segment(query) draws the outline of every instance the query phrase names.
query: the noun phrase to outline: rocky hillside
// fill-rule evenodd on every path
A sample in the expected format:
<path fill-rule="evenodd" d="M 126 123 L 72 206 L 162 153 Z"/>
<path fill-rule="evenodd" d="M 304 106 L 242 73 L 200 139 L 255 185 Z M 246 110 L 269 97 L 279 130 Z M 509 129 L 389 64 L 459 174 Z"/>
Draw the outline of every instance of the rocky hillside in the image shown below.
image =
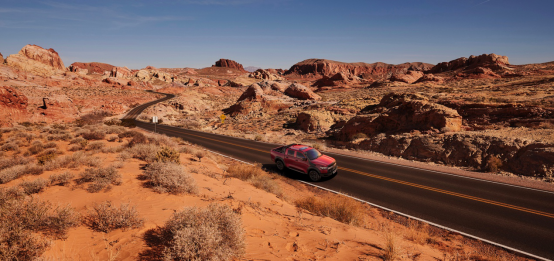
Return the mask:
<path fill-rule="evenodd" d="M 58 53 L 53 49 L 48 49 L 48 50 L 36 45 L 27 45 L 21 49 L 18 54 L 9 55 L 6 59 L 6 65 L 13 67 L 42 76 L 50 76 L 59 73 L 63 73 L 66 69 Z"/>

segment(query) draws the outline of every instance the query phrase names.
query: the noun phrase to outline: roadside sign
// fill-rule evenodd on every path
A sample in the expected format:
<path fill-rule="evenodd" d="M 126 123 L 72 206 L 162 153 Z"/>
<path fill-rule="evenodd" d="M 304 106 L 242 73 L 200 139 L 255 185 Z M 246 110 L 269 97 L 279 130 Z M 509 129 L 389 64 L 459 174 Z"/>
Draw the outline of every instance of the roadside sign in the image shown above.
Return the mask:
<path fill-rule="evenodd" d="M 153 116 L 152 121 L 154 123 L 158 123 L 158 117 L 157 116 Z"/>
<path fill-rule="evenodd" d="M 221 123 L 224 123 L 224 121 L 226 118 L 226 117 L 223 113 L 220 117 L 221 121 Z"/>

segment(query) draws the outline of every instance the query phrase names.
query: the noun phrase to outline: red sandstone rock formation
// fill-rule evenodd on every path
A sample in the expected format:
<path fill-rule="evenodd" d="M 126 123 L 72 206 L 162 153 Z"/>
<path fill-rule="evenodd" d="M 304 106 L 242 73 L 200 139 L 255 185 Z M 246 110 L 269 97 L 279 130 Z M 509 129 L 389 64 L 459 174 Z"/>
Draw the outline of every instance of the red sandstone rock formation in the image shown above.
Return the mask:
<path fill-rule="evenodd" d="M 416 83 L 425 82 L 432 82 L 440 84 L 444 83 L 444 78 L 439 76 L 436 76 L 430 73 L 426 74 L 424 74 L 420 79 L 416 81 Z"/>
<path fill-rule="evenodd" d="M 4 63 L 4 59 L 2 54 L 0 52 L 0 64 L 3 64 Z"/>
<path fill-rule="evenodd" d="M 113 67 L 111 72 L 110 77 L 123 78 L 129 78 L 132 76 L 131 71 L 131 70 L 126 67 Z"/>
<path fill-rule="evenodd" d="M 491 54 L 485 54 L 477 56 L 473 55 L 468 58 L 463 57 L 453 60 L 449 62 L 443 62 L 438 64 L 432 68 L 427 72 L 432 73 L 438 73 L 450 71 L 454 71 L 460 69 L 466 70 L 467 69 L 471 70 L 480 67 L 489 68 L 495 70 L 502 69 L 509 65 L 508 56 L 501 56 L 493 53 Z"/>
<path fill-rule="evenodd" d="M 236 62 L 236 61 L 225 59 L 221 59 L 217 61 L 216 62 L 212 67 L 223 67 L 236 69 L 244 72 L 248 72 L 243 68 L 243 65 Z"/>
<path fill-rule="evenodd" d="M 431 130 L 438 131 L 460 131 L 462 124 L 462 118 L 457 111 L 442 105 L 429 102 L 425 97 L 414 94 L 401 94 L 391 93 L 384 96 L 376 108 L 373 108 L 368 111 L 349 120 L 338 134 L 340 139 L 345 140 L 349 140 L 357 134 L 362 133 L 369 137 L 373 136 L 380 133 L 389 133 L 408 132 L 414 130 L 427 131 Z"/>
<path fill-rule="evenodd" d="M 364 75 L 366 76 L 363 78 L 382 79 L 387 79 L 391 74 L 405 73 L 409 70 L 420 71 L 424 71 L 432 68 L 433 64 L 421 63 L 417 62 L 413 63 L 407 63 L 395 65 L 387 64 L 378 62 L 370 64 L 364 63 L 346 63 L 322 59 L 308 59 L 293 65 L 289 70 L 285 72 L 285 75 L 291 77 L 313 77 L 320 78 L 323 76 L 332 77 L 338 73 L 342 73 L 348 77 Z"/>
<path fill-rule="evenodd" d="M 62 61 L 57 52 L 52 49 L 47 50 L 35 45 L 27 45 L 21 49 L 18 54 L 11 55 L 6 58 L 6 62 L 9 66 L 18 68 L 24 71 L 30 72 L 37 75 L 46 76 L 64 72 L 66 69 Z"/>
<path fill-rule="evenodd" d="M 249 76 L 251 78 L 266 80 L 267 81 L 284 80 L 284 78 L 278 75 L 262 69 L 259 69 L 254 72 L 250 73 Z"/>
<path fill-rule="evenodd" d="M 293 83 L 286 89 L 284 93 L 289 96 L 295 98 L 302 100 L 321 100 L 322 98 L 318 95 L 305 86 L 301 85 L 302 84 Z"/>
<path fill-rule="evenodd" d="M 87 74 L 96 74 L 103 75 L 105 71 L 109 71 L 111 72 L 115 66 L 108 64 L 104 63 L 94 62 L 88 63 L 74 62 L 74 63 L 70 65 L 69 69 L 73 72 L 77 72 L 80 70 L 88 70 Z"/>
<path fill-rule="evenodd" d="M 27 105 L 28 107 L 28 98 L 20 92 L 13 88 L 4 86 L 0 88 L 0 126 L 9 126 L 17 122 L 25 120 L 28 118 Z"/>

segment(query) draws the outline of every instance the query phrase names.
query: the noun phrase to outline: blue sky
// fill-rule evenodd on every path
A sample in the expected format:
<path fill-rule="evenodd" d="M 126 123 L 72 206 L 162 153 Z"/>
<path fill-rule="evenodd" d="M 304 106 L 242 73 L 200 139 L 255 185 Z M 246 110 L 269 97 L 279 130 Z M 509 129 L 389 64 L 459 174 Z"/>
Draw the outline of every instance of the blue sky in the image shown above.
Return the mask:
<path fill-rule="evenodd" d="M 0 52 L 5 56 L 18 52 L 27 43 L 57 50 L 67 67 L 74 62 L 102 62 L 136 69 L 148 66 L 175 68 L 186 67 L 200 68 L 210 66 L 220 58 L 232 59 L 246 66 L 287 69 L 295 63 L 310 58 L 322 58 L 346 62 L 383 62 L 395 64 L 406 62 L 421 62 L 436 63 L 474 54 L 493 53 L 508 56 L 512 64 L 536 63 L 554 61 L 554 1 L 550 0 L 396 0 L 392 1 L 354 0 L 333 1 L 291 0 L 204 0 L 128 1 L 122 0 L 100 1 L 40 1 L 0 0 Z"/>

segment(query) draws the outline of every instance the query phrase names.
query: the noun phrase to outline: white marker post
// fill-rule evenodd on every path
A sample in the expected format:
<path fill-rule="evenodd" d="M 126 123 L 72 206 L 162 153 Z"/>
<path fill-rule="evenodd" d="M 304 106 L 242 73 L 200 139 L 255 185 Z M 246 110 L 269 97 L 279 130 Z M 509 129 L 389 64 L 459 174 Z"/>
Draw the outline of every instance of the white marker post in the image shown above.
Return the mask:
<path fill-rule="evenodd" d="M 153 116 L 152 121 L 155 125 L 155 128 L 154 133 L 156 133 L 156 126 L 158 122 L 158 117 L 157 116 Z"/>

